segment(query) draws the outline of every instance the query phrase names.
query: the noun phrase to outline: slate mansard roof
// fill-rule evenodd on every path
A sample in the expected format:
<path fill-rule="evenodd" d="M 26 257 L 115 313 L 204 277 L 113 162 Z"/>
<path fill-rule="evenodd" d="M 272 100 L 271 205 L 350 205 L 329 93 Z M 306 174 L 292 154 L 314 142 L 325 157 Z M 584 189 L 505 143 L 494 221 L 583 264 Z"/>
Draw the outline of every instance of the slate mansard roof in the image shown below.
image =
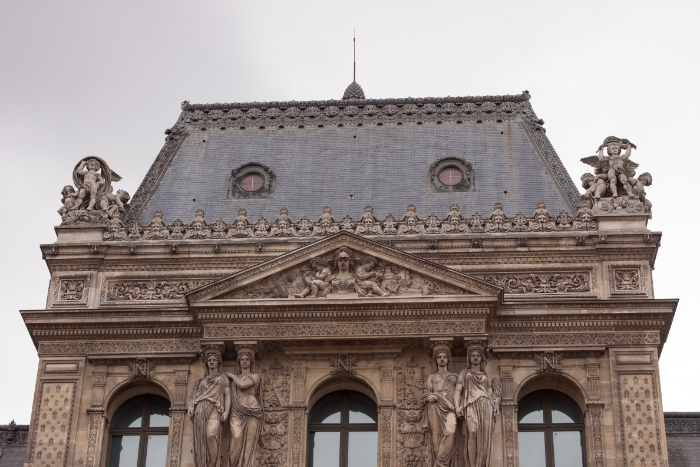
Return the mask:
<path fill-rule="evenodd" d="M 188 221 L 197 209 L 203 209 L 209 222 L 219 218 L 230 221 L 236 217 L 240 208 L 245 208 L 249 219 L 266 218 L 274 221 L 281 207 L 288 207 L 291 219 L 320 217 L 323 206 L 330 206 L 336 219 L 348 215 L 359 219 L 365 205 L 373 205 L 376 217 L 403 216 L 408 204 L 415 204 L 421 218 L 433 213 L 444 216 L 452 203 L 458 203 L 462 213 L 489 215 L 496 201 L 501 201 L 505 212 L 510 215 L 521 212 L 531 215 L 539 201 L 544 201 L 550 213 L 577 212 L 579 192 L 557 156 L 529 102 L 530 96 L 526 91 L 518 95 L 480 97 L 383 99 L 356 99 L 321 101 L 218 104 L 183 104 L 181 114 L 175 125 L 167 131 L 166 143 L 134 196 L 127 221 L 149 222 L 156 210 L 162 211 L 166 222 L 179 218 Z M 431 164 L 447 156 L 462 158 L 473 165 L 475 190 L 471 192 L 430 192 L 426 178 Z M 274 193 L 269 197 L 226 199 L 232 169 L 251 162 L 270 167 L 276 177 Z"/>

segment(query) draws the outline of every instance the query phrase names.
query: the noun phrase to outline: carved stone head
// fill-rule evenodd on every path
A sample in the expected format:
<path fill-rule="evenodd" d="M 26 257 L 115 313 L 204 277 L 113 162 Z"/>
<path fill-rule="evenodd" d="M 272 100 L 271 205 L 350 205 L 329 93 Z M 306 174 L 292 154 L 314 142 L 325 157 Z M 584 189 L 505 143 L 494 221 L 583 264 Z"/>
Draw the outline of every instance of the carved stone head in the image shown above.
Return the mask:
<path fill-rule="evenodd" d="M 342 261 L 341 267 L 345 268 L 347 263 L 348 270 L 353 267 L 353 259 L 350 250 L 346 247 L 340 247 L 336 252 L 334 262 L 334 268 L 336 271 L 340 271 L 339 265 L 339 261 Z"/>
<path fill-rule="evenodd" d="M 205 367 L 205 374 L 208 375 L 214 373 L 218 373 L 220 370 L 222 362 L 222 357 L 220 349 L 215 347 L 209 347 L 204 350 L 203 355 L 203 363 Z"/>
<path fill-rule="evenodd" d="M 451 344 L 446 341 L 437 341 L 431 346 L 433 367 L 433 372 L 437 372 L 439 368 L 439 364 L 438 363 L 439 359 L 447 359 L 447 371 L 453 371 L 451 361 Z"/>
<path fill-rule="evenodd" d="M 254 372 L 255 358 L 255 351 L 254 347 L 247 345 L 242 345 L 240 346 L 236 346 L 237 356 L 237 362 L 239 366 L 239 372 L 247 368 L 252 372 Z"/>
<path fill-rule="evenodd" d="M 466 348 L 468 367 L 474 369 L 474 366 L 478 365 L 478 371 L 484 372 L 487 359 L 486 352 L 483 344 L 479 343 L 470 343 L 466 345 Z"/>

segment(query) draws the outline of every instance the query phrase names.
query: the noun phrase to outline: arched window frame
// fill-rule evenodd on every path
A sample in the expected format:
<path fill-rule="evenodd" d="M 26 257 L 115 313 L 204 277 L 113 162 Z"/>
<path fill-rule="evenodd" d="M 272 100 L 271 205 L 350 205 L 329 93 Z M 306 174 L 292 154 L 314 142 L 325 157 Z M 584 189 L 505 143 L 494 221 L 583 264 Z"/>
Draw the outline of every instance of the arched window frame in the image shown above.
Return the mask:
<path fill-rule="evenodd" d="M 151 408 L 154 398 L 162 399 L 169 404 L 168 417 L 170 420 L 171 416 L 170 410 L 172 406 L 171 402 L 160 394 L 148 393 L 132 394 L 130 397 L 122 399 L 119 404 L 113 412 L 107 432 L 107 445 L 105 463 L 106 467 L 111 467 L 111 452 L 113 447 L 112 442 L 114 436 L 130 436 L 139 435 L 139 442 L 137 467 L 145 467 L 148 444 L 149 437 L 153 435 L 164 435 L 168 437 L 166 444 L 166 457 L 168 453 L 170 442 L 169 436 L 171 421 L 169 420 L 168 425 L 163 427 L 150 427 Z M 145 398 L 142 406 L 141 421 L 141 426 L 132 428 L 120 427 L 114 427 L 113 424 L 115 418 L 126 404 L 139 397 Z"/>
<path fill-rule="evenodd" d="M 553 433 L 556 431 L 575 431 L 581 433 L 582 466 L 587 466 L 586 420 L 585 413 L 574 399 L 564 392 L 553 389 L 538 389 L 529 392 L 523 395 L 519 398 L 517 416 L 518 421 L 517 426 L 517 433 L 524 432 L 544 432 L 545 454 L 546 464 L 541 467 L 556 467 L 554 461 L 554 450 Z M 581 421 L 574 423 L 556 423 L 552 422 L 552 412 L 551 397 L 552 393 L 557 393 L 562 395 L 569 399 L 572 405 L 576 409 Z M 543 394 L 543 423 L 520 423 L 520 406 L 523 401 L 530 396 L 539 392 Z"/>
<path fill-rule="evenodd" d="M 307 427 L 307 433 L 306 466 L 321 467 L 313 465 L 313 441 L 312 432 L 340 432 L 339 467 L 347 467 L 348 461 L 349 432 L 373 432 L 377 433 L 377 450 L 379 450 L 379 410 L 377 413 L 377 422 L 371 423 L 349 423 L 349 407 L 350 393 L 357 393 L 369 400 L 376 406 L 376 402 L 363 391 L 359 391 L 354 389 L 343 389 L 329 392 L 320 397 L 316 398 L 309 412 Z M 340 393 L 341 395 L 341 419 L 340 423 L 311 423 L 314 412 L 319 406 L 318 404 L 328 397 Z"/>

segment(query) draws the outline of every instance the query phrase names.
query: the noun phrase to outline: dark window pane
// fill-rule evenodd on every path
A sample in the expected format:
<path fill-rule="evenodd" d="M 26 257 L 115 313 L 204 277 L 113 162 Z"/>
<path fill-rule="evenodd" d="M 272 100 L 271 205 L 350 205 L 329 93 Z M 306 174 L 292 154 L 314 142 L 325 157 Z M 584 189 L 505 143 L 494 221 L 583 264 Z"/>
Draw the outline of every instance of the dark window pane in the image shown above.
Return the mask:
<path fill-rule="evenodd" d="M 552 391 L 551 395 L 552 415 L 552 423 L 578 423 L 582 422 L 580 411 L 574 401 L 564 394 L 558 392 Z"/>
<path fill-rule="evenodd" d="M 377 464 L 377 457 L 378 435 L 375 430 L 370 432 L 349 432 L 348 461 L 348 467 L 362 467 L 373 466 Z"/>
<path fill-rule="evenodd" d="M 341 392 L 335 392 L 323 397 L 322 399 L 315 404 L 309 420 L 310 424 L 319 423 L 341 423 Z"/>
<path fill-rule="evenodd" d="M 546 465 L 544 435 L 544 432 L 518 432 L 519 456 L 519 463 L 520 467 L 543 467 Z"/>
<path fill-rule="evenodd" d="M 553 431 L 554 455 L 555 467 L 583 467 L 583 458 L 582 437 L 580 432 L 576 431 Z M 520 466 L 523 466 L 522 461 Z"/>
<path fill-rule="evenodd" d="M 146 467 L 166 467 L 168 435 L 149 435 L 148 438 L 146 462 Z"/>
<path fill-rule="evenodd" d="M 518 404 L 518 423 L 544 423 L 543 410 L 543 393 L 540 391 L 536 391 L 524 397 Z"/>
<path fill-rule="evenodd" d="M 112 436 L 109 460 L 109 467 L 136 467 L 138 459 L 139 443 L 140 436 L 136 435 L 134 436 Z"/>
<path fill-rule="evenodd" d="M 349 423 L 377 423 L 378 418 L 377 407 L 371 399 L 360 393 L 356 392 L 349 392 Z"/>
<path fill-rule="evenodd" d="M 142 424 L 142 420 L 144 397 L 142 396 L 138 396 L 126 401 L 117 411 L 113 419 L 112 427 L 125 427 L 140 428 Z"/>
<path fill-rule="evenodd" d="M 170 419 L 169 411 L 170 405 L 168 401 L 157 396 L 152 396 L 152 399 L 150 415 L 150 427 L 169 427 Z"/>
<path fill-rule="evenodd" d="M 340 445 L 340 432 L 309 432 L 311 451 L 309 458 L 309 467 L 339 467 Z"/>

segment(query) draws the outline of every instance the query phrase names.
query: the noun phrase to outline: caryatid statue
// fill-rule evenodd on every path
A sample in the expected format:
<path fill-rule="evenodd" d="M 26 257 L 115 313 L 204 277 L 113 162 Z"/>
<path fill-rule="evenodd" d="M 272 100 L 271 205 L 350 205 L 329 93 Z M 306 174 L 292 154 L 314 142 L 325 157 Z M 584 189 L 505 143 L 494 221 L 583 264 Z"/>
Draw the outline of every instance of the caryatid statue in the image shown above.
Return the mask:
<path fill-rule="evenodd" d="M 495 427 L 495 418 L 499 411 L 501 391 L 500 386 L 500 380 L 495 376 L 491 383 L 485 370 L 486 354 L 483 344 L 468 344 L 467 349 L 468 368 L 461 371 L 458 377 L 454 395 L 454 399 L 457 416 L 464 419 L 462 425 L 465 438 L 465 467 L 489 467 L 493 435 Z"/>
<path fill-rule="evenodd" d="M 264 420 L 262 401 L 262 388 L 260 376 L 254 372 L 255 354 L 254 347 L 247 345 L 236 346 L 238 367 L 236 373 L 226 373 L 231 380 L 231 404 L 230 427 L 231 431 L 229 447 L 229 467 L 250 467 L 254 466 L 255 451 L 259 441 Z"/>
<path fill-rule="evenodd" d="M 423 406 L 423 416 L 422 425 L 427 431 L 429 463 L 429 467 L 452 467 L 454 463 L 454 454 L 455 434 L 457 426 L 457 420 L 455 410 L 455 389 L 457 381 L 457 374 L 451 371 L 451 353 L 449 343 L 440 341 L 433 345 L 432 353 L 434 372 L 428 376 L 426 382 L 427 392 L 420 398 Z"/>
<path fill-rule="evenodd" d="M 229 379 L 221 370 L 222 357 L 219 348 L 209 348 L 204 351 L 205 376 L 194 383 L 188 408 L 188 413 L 193 423 L 194 462 L 196 467 L 220 467 L 220 456 L 222 423 L 227 422 L 231 405 L 231 391 Z"/>

